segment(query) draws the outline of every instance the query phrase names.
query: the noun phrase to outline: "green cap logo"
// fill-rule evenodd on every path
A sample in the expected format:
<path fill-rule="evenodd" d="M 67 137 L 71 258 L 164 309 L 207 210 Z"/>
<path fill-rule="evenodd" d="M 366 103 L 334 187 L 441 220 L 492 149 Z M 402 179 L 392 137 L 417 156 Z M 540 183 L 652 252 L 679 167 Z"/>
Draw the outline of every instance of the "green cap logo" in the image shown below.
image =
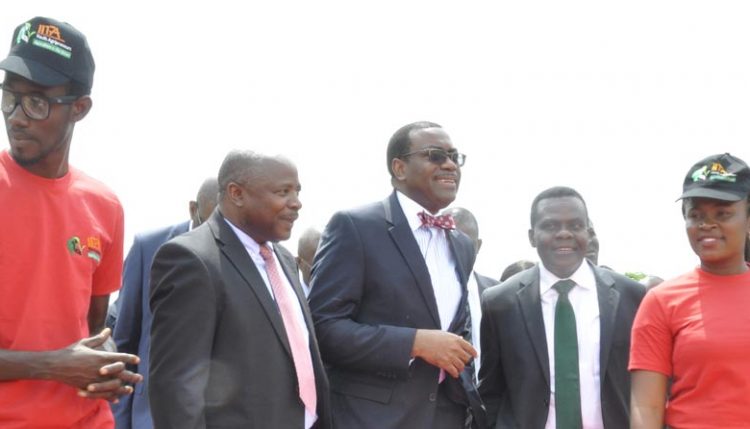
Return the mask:
<path fill-rule="evenodd" d="M 725 168 L 719 162 L 713 162 L 710 167 L 706 165 L 694 171 L 691 176 L 693 182 L 704 181 L 719 181 L 735 183 L 737 179 L 736 174 L 727 172 Z"/>
<path fill-rule="evenodd" d="M 17 44 L 21 43 L 22 41 L 28 43 L 30 39 L 35 33 L 32 29 L 31 23 L 26 22 L 23 26 L 19 31 L 17 36 L 16 43 Z"/>

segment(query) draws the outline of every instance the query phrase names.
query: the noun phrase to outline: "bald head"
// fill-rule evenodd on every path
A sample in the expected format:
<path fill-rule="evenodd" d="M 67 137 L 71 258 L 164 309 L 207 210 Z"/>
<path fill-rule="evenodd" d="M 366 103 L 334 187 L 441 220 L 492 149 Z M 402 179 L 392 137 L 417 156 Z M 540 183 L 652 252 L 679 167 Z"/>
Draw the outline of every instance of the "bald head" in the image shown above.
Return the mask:
<path fill-rule="evenodd" d="M 455 219 L 457 229 L 459 230 L 471 238 L 474 244 L 475 252 L 478 253 L 482 243 L 482 241 L 479 237 L 477 220 L 473 214 L 467 209 L 459 207 L 453 207 L 447 209 L 442 213 L 449 214 Z"/>
<path fill-rule="evenodd" d="M 297 258 L 297 262 L 305 283 L 309 288 L 310 282 L 311 272 L 313 261 L 321 238 L 321 234 L 317 229 L 311 228 L 307 228 L 300 237 L 298 243 Z"/>
<path fill-rule="evenodd" d="M 215 208 L 218 202 L 218 191 L 219 193 L 218 181 L 216 178 L 212 177 L 204 180 L 199 189 L 195 200 L 189 202 L 189 206 L 190 216 L 193 222 L 193 228 L 197 227 L 209 217 Z"/>

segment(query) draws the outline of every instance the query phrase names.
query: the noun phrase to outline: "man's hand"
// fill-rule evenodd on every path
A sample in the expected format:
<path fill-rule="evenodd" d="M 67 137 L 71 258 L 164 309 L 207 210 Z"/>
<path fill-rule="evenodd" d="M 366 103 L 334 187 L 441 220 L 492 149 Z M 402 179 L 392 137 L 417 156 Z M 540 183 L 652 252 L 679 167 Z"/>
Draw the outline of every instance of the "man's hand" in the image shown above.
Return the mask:
<path fill-rule="evenodd" d="M 456 379 L 464 368 L 471 360 L 477 356 L 477 353 L 471 344 L 459 336 L 452 333 L 439 330 L 426 330 L 421 329 L 417 330 L 412 351 L 412 356 L 421 358 L 427 362 L 442 369 Z"/>
<path fill-rule="evenodd" d="M 49 378 L 77 387 L 81 396 L 96 399 L 106 399 L 112 401 L 123 395 L 133 393 L 133 388 L 127 383 L 136 383 L 142 381 L 142 376 L 126 370 L 126 364 L 136 365 L 140 359 L 135 355 L 105 351 L 101 350 L 110 338 L 111 330 L 107 328 L 103 330 L 97 335 L 83 339 L 69 346 L 54 353 L 53 372 Z"/>

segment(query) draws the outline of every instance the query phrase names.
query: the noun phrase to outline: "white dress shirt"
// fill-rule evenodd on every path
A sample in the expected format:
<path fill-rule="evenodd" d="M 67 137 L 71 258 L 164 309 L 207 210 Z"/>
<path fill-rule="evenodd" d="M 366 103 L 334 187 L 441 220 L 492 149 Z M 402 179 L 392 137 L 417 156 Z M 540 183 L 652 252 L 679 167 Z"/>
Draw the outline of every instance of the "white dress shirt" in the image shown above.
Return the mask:
<path fill-rule="evenodd" d="M 430 212 L 400 192 L 396 192 L 397 198 L 416 240 L 428 268 L 439 313 L 442 330 L 448 330 L 460 303 L 462 293 L 455 262 L 449 244 L 445 230 L 439 228 L 423 226 L 417 214 L 423 211 L 429 214 Z"/>
<path fill-rule="evenodd" d="M 265 284 L 271 298 L 275 300 L 272 288 L 266 270 L 266 266 L 265 262 L 260 254 L 260 244 L 225 218 L 225 220 L 235 233 L 247 251 L 264 281 Z M 298 300 L 292 298 L 292 303 L 294 312 L 294 316 L 304 335 L 304 340 L 309 351 L 309 331 L 305 321 L 301 305 Z M 270 243 L 262 244 L 270 249 L 277 271 L 284 285 L 290 292 L 291 297 L 297 296 L 285 273 L 280 264 Z M 305 416 L 304 429 L 310 429 L 317 419 L 317 415 L 311 413 L 305 408 Z"/>
<path fill-rule="evenodd" d="M 583 429 L 604 429 L 601 407 L 600 376 L 600 316 L 596 280 L 592 270 L 585 259 L 569 279 L 576 283 L 568 295 L 575 314 L 578 344 L 580 390 L 581 390 L 581 408 Z M 550 373 L 551 394 L 549 410 L 545 429 L 556 429 L 555 398 L 555 369 L 554 348 L 555 308 L 559 294 L 552 286 L 560 279 L 545 268 L 540 261 L 540 291 L 544 324 L 547 343 Z"/>

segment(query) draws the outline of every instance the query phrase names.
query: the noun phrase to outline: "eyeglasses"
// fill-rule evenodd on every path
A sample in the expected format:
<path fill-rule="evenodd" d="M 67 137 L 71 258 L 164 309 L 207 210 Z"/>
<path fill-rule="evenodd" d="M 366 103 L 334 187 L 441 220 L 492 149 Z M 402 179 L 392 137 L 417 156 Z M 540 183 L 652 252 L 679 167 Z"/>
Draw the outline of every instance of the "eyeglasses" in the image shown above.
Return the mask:
<path fill-rule="evenodd" d="M 419 153 L 424 154 L 427 159 L 434 164 L 441 165 L 445 163 L 448 158 L 459 167 L 463 166 L 467 155 L 452 151 L 446 151 L 442 149 L 434 148 L 426 148 L 400 155 L 402 159 L 411 155 Z"/>
<path fill-rule="evenodd" d="M 20 103 L 23 111 L 28 118 L 35 120 L 43 120 L 48 118 L 52 104 L 70 104 L 77 100 L 80 96 L 71 95 L 52 97 L 48 97 L 38 93 L 20 93 L 12 91 L 0 85 L 2 89 L 1 109 L 4 114 L 11 114 Z"/>

